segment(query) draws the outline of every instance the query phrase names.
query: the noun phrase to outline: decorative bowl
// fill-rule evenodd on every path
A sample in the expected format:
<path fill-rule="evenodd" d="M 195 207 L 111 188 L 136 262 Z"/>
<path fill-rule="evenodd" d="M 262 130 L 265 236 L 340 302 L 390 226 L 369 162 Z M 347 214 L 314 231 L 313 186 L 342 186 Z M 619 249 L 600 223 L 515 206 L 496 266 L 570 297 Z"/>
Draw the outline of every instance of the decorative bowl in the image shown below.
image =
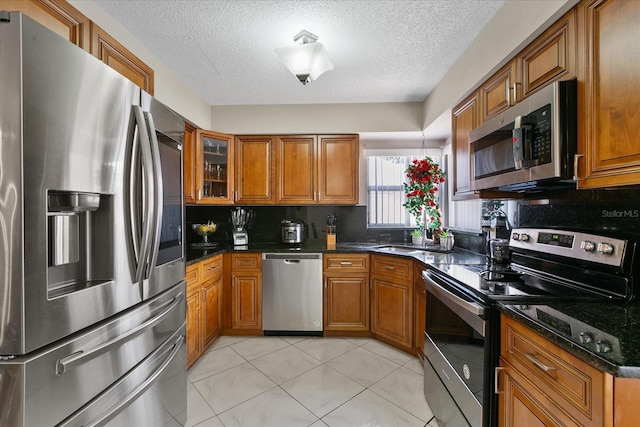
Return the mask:
<path fill-rule="evenodd" d="M 216 244 L 209 241 L 208 236 L 214 233 L 217 229 L 217 225 L 210 221 L 206 224 L 192 224 L 192 229 L 199 235 L 203 237 L 203 242 L 194 244 L 193 246 L 215 246 Z"/>

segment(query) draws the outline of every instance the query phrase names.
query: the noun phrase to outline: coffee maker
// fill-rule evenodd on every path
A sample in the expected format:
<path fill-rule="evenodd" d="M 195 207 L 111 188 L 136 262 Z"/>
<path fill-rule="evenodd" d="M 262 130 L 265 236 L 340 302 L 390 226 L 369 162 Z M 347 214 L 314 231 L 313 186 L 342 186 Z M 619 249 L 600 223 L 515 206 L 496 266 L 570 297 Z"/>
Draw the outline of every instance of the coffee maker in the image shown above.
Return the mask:
<path fill-rule="evenodd" d="M 511 227 L 505 213 L 500 209 L 493 212 L 489 218 L 482 218 L 482 228 L 485 239 L 485 250 L 488 266 L 497 265 L 508 264 L 510 260 L 509 240 Z"/>

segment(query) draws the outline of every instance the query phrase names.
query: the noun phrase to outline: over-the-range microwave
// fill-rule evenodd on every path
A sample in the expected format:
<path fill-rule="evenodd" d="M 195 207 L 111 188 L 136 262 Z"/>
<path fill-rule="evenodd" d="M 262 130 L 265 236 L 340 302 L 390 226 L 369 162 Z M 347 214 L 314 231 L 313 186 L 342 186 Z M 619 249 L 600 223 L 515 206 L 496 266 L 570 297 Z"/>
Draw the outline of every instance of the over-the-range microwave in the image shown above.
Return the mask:
<path fill-rule="evenodd" d="M 491 189 L 499 189 L 505 191 L 532 191 L 562 187 L 575 187 L 573 160 L 576 152 L 577 112 L 577 88 L 576 79 L 554 82 L 501 113 L 469 133 L 471 160 L 472 190 Z"/>

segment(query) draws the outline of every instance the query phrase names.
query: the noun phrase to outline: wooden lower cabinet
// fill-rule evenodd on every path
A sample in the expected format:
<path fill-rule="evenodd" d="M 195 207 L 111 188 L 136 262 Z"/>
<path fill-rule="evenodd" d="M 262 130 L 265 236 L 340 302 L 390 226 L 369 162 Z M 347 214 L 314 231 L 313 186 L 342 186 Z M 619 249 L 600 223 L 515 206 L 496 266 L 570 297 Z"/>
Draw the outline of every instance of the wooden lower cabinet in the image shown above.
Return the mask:
<path fill-rule="evenodd" d="M 187 363 L 187 368 L 189 368 L 198 358 L 202 353 L 202 347 L 200 337 L 200 324 L 199 320 L 200 316 L 200 300 L 199 285 L 195 285 L 194 291 L 188 288 L 186 300 L 187 305 L 186 316 L 186 341 Z"/>
<path fill-rule="evenodd" d="M 413 264 L 411 260 L 391 256 L 371 255 L 371 331 L 374 337 L 408 352 L 413 352 Z"/>
<path fill-rule="evenodd" d="M 186 270 L 187 286 L 187 318 L 186 322 L 187 334 L 186 340 L 187 350 L 187 367 L 191 366 L 214 341 L 221 334 L 221 315 L 223 282 L 222 267 L 222 254 L 210 259 L 188 266 Z"/>
<path fill-rule="evenodd" d="M 517 427 L 521 426 L 534 427 L 565 426 L 579 426 L 580 424 L 566 415 L 550 398 L 534 388 L 528 380 L 516 370 L 508 367 L 503 376 L 503 391 L 500 395 L 499 402 L 502 415 L 499 426 L 504 427 Z"/>
<path fill-rule="evenodd" d="M 369 292 L 369 254 L 357 254 L 345 253 L 343 254 L 325 254 L 323 258 L 323 280 L 324 284 L 323 297 L 323 307 L 324 315 L 323 328 L 326 335 L 368 335 L 370 327 Z"/>
<path fill-rule="evenodd" d="M 545 338 L 509 317 L 502 315 L 501 320 L 500 366 L 504 372 L 501 390 L 499 416 L 502 426 L 538 425 L 553 426 L 605 426 L 605 389 L 609 380 L 604 373 L 552 343 Z M 523 420 L 531 420 L 531 424 L 523 424 Z"/>
<path fill-rule="evenodd" d="M 232 264 L 231 269 L 231 329 L 238 330 L 243 330 L 247 333 L 262 334 L 262 284 L 261 261 L 261 253 L 234 253 L 231 257 Z"/>

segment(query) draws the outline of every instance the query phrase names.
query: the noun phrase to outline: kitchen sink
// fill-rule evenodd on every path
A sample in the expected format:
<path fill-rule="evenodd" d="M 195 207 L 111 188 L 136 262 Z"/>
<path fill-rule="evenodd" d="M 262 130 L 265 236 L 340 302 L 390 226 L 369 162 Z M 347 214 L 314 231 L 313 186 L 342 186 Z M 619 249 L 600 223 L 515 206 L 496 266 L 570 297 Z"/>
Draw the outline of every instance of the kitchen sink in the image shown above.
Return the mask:
<path fill-rule="evenodd" d="M 383 251 L 388 251 L 389 253 L 393 253 L 409 255 L 414 255 L 423 254 L 426 252 L 444 252 L 440 246 L 441 245 L 428 245 L 425 247 L 411 246 L 389 245 L 383 245 L 375 248 L 376 250 Z"/>

